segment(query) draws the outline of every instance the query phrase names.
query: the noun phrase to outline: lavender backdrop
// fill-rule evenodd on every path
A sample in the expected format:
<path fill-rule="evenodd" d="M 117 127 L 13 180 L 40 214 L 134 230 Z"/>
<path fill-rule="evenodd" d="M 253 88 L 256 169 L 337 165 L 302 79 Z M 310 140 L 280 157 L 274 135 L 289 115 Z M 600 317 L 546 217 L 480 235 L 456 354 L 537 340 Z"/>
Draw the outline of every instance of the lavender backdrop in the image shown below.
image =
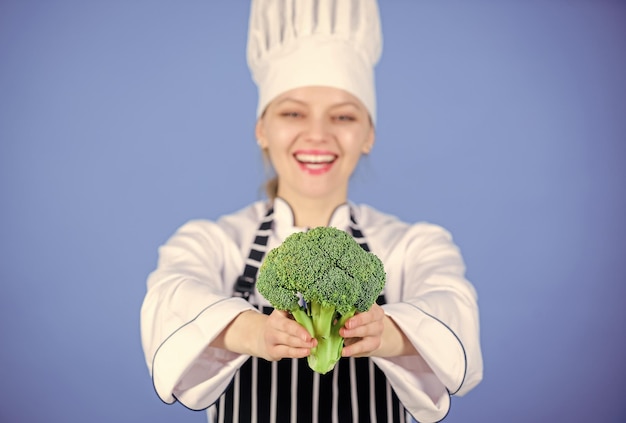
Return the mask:
<path fill-rule="evenodd" d="M 244 1 L 154 1 L 2 0 L 0 6 L 0 397 L 1 422 L 203 422 L 204 414 L 161 403 L 154 393 L 141 351 L 138 318 L 147 275 L 155 263 L 157 246 L 188 218 L 215 218 L 257 200 L 264 170 L 253 137 L 256 94 L 244 62 L 248 4 Z M 371 204 L 409 221 L 426 220 L 449 227 L 465 254 L 470 277 L 479 291 L 486 380 L 465 398 L 455 398 L 447 422 L 626 422 L 623 381 L 626 374 L 625 240 L 626 44 L 626 3 L 617 0 L 487 1 L 380 0 L 386 47 L 378 70 L 379 110 L 378 144 L 354 177 L 353 200 Z"/>

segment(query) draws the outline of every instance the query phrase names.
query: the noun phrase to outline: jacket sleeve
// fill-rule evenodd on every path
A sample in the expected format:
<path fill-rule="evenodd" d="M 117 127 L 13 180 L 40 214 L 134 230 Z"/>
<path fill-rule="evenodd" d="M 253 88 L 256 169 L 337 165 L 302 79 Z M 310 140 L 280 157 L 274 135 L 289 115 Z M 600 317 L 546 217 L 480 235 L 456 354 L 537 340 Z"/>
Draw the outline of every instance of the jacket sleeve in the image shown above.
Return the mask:
<path fill-rule="evenodd" d="M 387 375 L 404 405 L 418 421 L 429 422 L 439 421 L 447 415 L 450 405 L 450 395 L 464 395 L 482 380 L 483 367 L 479 336 L 479 316 L 475 289 L 465 277 L 465 266 L 458 248 L 453 242 L 449 233 L 439 226 L 428 224 L 418 224 L 410 227 L 391 251 L 388 258 L 389 277 L 401 280 L 400 291 L 390 293 L 389 303 L 383 307 L 387 315 L 391 317 L 419 352 L 419 357 L 376 358 L 375 361 Z"/>
<path fill-rule="evenodd" d="M 204 409 L 211 405 L 227 387 L 236 371 L 248 357 L 209 347 L 210 342 L 243 310 L 257 310 L 245 300 L 231 297 L 229 290 L 243 265 L 235 245 L 215 223 L 204 221 L 192 221 L 183 226 L 160 248 L 157 268 L 148 276 L 147 291 L 141 309 L 141 328 L 142 344 L 155 389 L 159 397 L 166 403 L 172 403 L 178 400 L 190 409 Z"/>

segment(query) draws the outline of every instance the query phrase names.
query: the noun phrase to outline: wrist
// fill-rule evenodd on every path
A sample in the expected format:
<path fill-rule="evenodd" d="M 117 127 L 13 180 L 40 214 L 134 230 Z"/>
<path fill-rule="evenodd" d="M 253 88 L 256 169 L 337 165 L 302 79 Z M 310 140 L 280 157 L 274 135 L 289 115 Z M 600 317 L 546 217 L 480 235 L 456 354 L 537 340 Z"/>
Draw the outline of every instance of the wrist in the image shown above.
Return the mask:
<path fill-rule="evenodd" d="M 390 316 L 385 315 L 383 322 L 384 326 L 381 346 L 375 355 L 381 357 L 389 357 L 413 355 L 417 354 L 416 350 L 404 333 Z"/>
<path fill-rule="evenodd" d="M 257 311 L 251 310 L 246 310 L 239 314 L 231 321 L 211 344 L 211 346 L 221 348 L 235 353 L 249 355 L 258 355 L 258 341 L 256 335 L 261 333 L 261 328 L 267 316 Z"/>

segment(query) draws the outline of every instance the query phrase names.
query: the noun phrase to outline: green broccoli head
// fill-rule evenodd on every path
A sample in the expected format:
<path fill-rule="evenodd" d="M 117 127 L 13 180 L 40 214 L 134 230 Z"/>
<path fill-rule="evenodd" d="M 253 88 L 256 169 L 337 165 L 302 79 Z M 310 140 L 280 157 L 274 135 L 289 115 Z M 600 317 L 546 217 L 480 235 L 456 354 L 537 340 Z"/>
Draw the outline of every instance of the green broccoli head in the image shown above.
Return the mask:
<path fill-rule="evenodd" d="M 267 300 L 277 309 L 290 311 L 299 307 L 299 298 L 294 276 L 291 272 L 293 268 L 289 266 L 289 262 L 293 260 L 293 256 L 283 254 L 284 252 L 280 249 L 274 249 L 267 254 L 266 261 L 275 265 L 262 266 L 263 270 L 259 275 L 257 282 L 257 287 Z"/>
<path fill-rule="evenodd" d="M 277 309 L 290 311 L 296 320 L 306 328 L 318 340 L 318 345 L 309 357 L 309 364 L 313 370 L 323 374 L 331 370 L 340 357 L 344 339 L 339 335 L 339 330 L 354 313 L 368 310 L 383 290 L 386 277 L 383 264 L 375 254 L 365 251 L 347 232 L 331 227 L 318 227 L 307 232 L 295 233 L 287 238 L 281 245 L 269 252 L 259 270 L 257 285 L 259 292 Z"/>

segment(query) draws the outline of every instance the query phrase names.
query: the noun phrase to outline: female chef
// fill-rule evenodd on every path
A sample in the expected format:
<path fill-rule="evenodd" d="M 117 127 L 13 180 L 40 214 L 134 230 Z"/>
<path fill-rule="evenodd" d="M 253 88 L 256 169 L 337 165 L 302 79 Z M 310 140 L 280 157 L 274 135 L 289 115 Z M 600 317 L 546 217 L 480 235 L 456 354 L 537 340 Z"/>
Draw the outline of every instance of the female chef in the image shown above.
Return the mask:
<path fill-rule="evenodd" d="M 275 170 L 276 178 L 267 198 L 215 221 L 197 220 L 183 225 L 159 250 L 158 266 L 148 277 L 148 287 L 141 313 L 142 342 L 156 392 L 165 403 L 180 402 L 190 409 L 208 409 L 209 421 L 308 422 L 358 421 L 401 422 L 411 416 L 421 422 L 437 422 L 448 414 L 451 395 L 463 395 L 482 379 L 482 359 L 479 342 L 479 322 L 475 291 L 464 275 L 464 262 L 446 230 L 428 223 L 409 224 L 369 207 L 348 201 L 349 180 L 362 154 L 368 154 L 374 144 L 376 111 L 374 69 L 381 53 L 380 24 L 376 0 L 328 1 L 253 0 L 249 22 L 248 63 L 259 93 L 256 130 L 257 142 Z M 342 358 L 333 371 L 323 376 L 309 370 L 305 358 L 316 344 L 307 331 L 284 312 L 274 311 L 255 288 L 255 276 L 266 252 L 280 244 L 289 234 L 319 226 L 333 226 L 351 233 L 363 247 L 375 253 L 384 263 L 388 281 L 377 306 L 348 320 L 340 334 L 347 339 Z"/>

